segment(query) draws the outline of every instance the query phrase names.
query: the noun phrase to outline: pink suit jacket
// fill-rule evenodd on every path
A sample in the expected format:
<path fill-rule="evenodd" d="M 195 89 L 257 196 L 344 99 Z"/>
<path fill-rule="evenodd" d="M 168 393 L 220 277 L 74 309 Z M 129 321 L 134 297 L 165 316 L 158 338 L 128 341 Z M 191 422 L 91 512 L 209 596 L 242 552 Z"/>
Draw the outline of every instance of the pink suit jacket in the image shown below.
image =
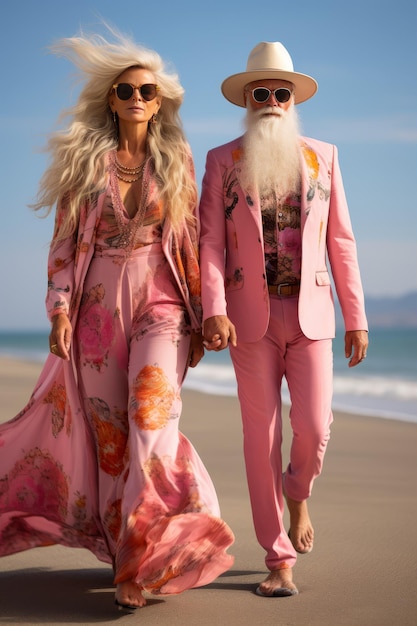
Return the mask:
<path fill-rule="evenodd" d="M 269 295 L 266 282 L 262 226 L 259 197 L 250 197 L 239 184 L 242 154 L 242 137 L 229 143 L 209 151 L 203 181 L 200 208 L 201 231 L 200 252 L 203 315 L 204 319 L 217 315 L 227 315 L 236 326 L 238 341 L 249 342 L 257 341 L 265 334 L 269 321 Z M 333 338 L 335 334 L 335 312 L 330 273 L 325 261 L 327 255 L 344 320 L 346 330 L 367 330 L 363 291 L 358 264 L 356 247 L 335 146 L 314 139 L 300 137 L 302 172 L 301 201 L 302 263 L 298 312 L 301 329 L 309 339 Z"/>

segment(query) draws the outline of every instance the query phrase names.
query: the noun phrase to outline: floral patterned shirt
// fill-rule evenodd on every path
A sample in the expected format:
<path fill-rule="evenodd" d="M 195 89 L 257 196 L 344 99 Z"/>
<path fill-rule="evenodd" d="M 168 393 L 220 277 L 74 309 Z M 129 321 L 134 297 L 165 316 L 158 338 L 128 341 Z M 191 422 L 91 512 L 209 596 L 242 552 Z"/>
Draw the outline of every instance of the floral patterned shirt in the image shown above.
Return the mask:
<path fill-rule="evenodd" d="M 290 196 L 280 201 L 273 190 L 270 194 L 261 196 L 261 206 L 267 281 L 270 286 L 283 283 L 297 283 L 301 277 L 301 234 L 300 199 L 299 195 Z"/>

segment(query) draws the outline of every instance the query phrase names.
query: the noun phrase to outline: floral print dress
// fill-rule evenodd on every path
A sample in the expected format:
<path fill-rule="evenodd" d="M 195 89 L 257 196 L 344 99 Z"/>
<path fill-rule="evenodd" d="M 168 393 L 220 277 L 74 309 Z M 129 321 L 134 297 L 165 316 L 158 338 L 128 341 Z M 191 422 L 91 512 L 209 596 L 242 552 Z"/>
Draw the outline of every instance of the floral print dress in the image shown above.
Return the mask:
<path fill-rule="evenodd" d="M 120 242 L 115 210 L 118 190 L 113 182 L 83 214 L 73 257 L 66 253 L 68 242 L 51 255 L 48 305 L 49 315 L 68 306 L 74 329 L 71 363 L 49 356 L 30 401 L 19 415 L 0 427 L 0 556 L 39 546 L 55 544 L 88 548 L 100 559 L 113 565 L 116 583 L 132 579 L 153 594 L 176 593 L 209 583 L 232 565 L 233 559 L 226 551 L 233 541 L 233 534 L 221 518 L 215 488 L 199 456 L 187 438 L 179 430 L 182 383 L 186 373 L 191 329 L 199 323 L 198 294 L 195 236 L 186 229 L 181 239 L 161 222 L 161 210 L 156 183 L 151 179 L 145 216 L 133 248 L 127 255 Z M 69 273 L 75 276 L 72 286 Z"/>

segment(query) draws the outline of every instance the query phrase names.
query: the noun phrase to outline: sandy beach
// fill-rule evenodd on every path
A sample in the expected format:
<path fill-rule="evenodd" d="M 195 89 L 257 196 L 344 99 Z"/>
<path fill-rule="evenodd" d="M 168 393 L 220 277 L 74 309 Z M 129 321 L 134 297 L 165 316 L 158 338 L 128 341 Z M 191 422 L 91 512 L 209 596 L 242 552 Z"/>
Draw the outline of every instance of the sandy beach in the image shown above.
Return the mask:
<path fill-rule="evenodd" d="M 58 547 L 39 548 L 0 559 L 0 625 L 43 624 L 54 625 L 117 624 L 232 626 L 275 624 L 279 626 L 417 626 L 417 536 L 415 530 L 417 515 L 417 424 L 336 413 L 323 473 L 316 483 L 309 507 L 315 530 L 315 543 L 313 553 L 299 557 L 293 575 L 300 592 L 297 597 L 266 599 L 254 595 L 255 586 L 266 576 L 263 551 L 257 543 L 253 529 L 243 461 L 240 415 L 237 399 L 183 391 L 184 404 L 181 429 L 192 441 L 210 472 L 218 491 L 223 517 L 235 532 L 236 540 L 230 551 L 235 557 L 234 567 L 210 585 L 177 596 L 148 598 L 148 605 L 131 616 L 115 610 L 111 570 L 86 551 Z M 10 419 L 26 404 L 40 371 L 40 365 L 0 358 L 0 422 Z M 286 419 L 284 455 L 288 457 L 289 427 Z"/>

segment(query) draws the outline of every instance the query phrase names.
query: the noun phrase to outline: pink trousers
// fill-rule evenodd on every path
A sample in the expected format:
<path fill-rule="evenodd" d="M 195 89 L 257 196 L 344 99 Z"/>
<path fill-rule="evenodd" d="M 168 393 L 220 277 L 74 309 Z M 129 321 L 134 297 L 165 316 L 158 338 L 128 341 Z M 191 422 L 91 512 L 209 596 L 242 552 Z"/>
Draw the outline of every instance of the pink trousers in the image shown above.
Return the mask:
<path fill-rule="evenodd" d="M 266 552 L 266 564 L 269 570 L 295 566 L 296 554 L 284 525 L 283 471 L 286 495 L 297 501 L 305 500 L 310 496 L 314 480 L 320 473 L 327 444 L 330 435 L 333 367 L 332 340 L 310 340 L 303 335 L 298 322 L 298 297 L 270 296 L 271 312 L 268 330 L 263 339 L 253 343 L 240 343 L 230 350 L 237 379 L 243 426 L 245 462 L 254 523 L 257 539 Z M 282 412 L 281 387 L 283 376 L 287 380 L 291 401 L 290 418 L 293 435 L 288 466 L 284 469 L 282 457 Z"/>
<path fill-rule="evenodd" d="M 137 250 L 126 261 L 117 249 L 96 250 L 85 280 L 80 309 L 72 340 L 72 358 L 68 363 L 51 354 L 47 359 L 29 402 L 17 416 L 0 426 L 0 556 L 38 547 L 56 544 L 89 550 L 104 562 L 114 564 L 115 584 L 131 579 L 151 594 L 170 594 L 210 583 L 233 564 L 233 559 L 226 551 L 233 541 L 233 533 L 221 518 L 215 488 L 201 459 L 189 440 L 179 431 L 182 383 L 187 370 L 191 328 L 184 305 L 161 244 L 155 243 Z"/>

